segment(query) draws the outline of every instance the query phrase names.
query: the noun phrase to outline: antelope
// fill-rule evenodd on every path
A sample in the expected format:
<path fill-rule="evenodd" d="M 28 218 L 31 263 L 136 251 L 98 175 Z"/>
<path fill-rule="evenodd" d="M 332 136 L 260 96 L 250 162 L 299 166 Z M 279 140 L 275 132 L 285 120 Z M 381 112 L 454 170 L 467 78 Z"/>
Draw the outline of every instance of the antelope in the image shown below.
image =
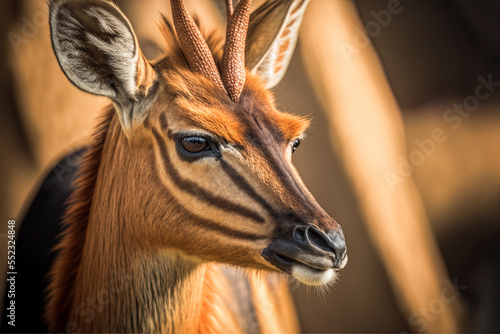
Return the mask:
<path fill-rule="evenodd" d="M 202 33 L 198 23 L 189 15 L 183 0 L 171 0 L 172 23 L 164 17 L 159 28 L 166 43 L 164 54 L 154 61 L 148 61 L 141 51 L 130 23 L 114 2 L 102 0 L 50 0 L 49 4 L 51 40 L 56 57 L 63 72 L 76 87 L 88 93 L 109 98 L 112 103 L 105 111 L 82 161 L 64 220 L 65 229 L 56 248 L 58 252 L 51 270 L 45 316 L 51 332 L 146 332 L 191 333 L 296 332 L 298 324 L 285 275 L 304 284 L 327 287 L 333 284 L 347 260 L 345 239 L 340 225 L 324 211 L 304 185 L 291 161 L 291 155 L 299 145 L 310 120 L 277 110 L 270 90 L 280 81 L 289 63 L 307 0 L 270 0 L 250 14 L 251 0 L 242 0 L 233 8 L 230 1 L 226 1 L 228 21 L 225 43 L 218 32 Z"/>

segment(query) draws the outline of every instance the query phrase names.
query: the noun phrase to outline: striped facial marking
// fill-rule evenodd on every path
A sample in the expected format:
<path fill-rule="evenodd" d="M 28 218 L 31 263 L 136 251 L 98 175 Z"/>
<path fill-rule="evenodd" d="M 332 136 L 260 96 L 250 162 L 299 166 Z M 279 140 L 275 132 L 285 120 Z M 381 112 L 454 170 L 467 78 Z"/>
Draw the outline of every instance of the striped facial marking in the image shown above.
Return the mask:
<path fill-rule="evenodd" d="M 228 101 L 210 101 L 210 96 L 201 98 L 179 94 L 169 98 L 171 108 L 158 110 L 146 125 L 151 132 L 155 151 L 155 165 L 159 183 L 177 211 L 183 212 L 182 218 L 172 223 L 169 243 L 189 255 L 212 261 L 217 261 L 257 268 L 264 268 L 286 272 L 304 283 L 320 285 L 327 284 L 336 278 L 335 271 L 346 263 L 344 239 L 340 227 L 320 206 L 304 185 L 292 163 L 291 156 L 301 139 L 308 124 L 307 119 L 279 112 L 265 94 L 246 89 L 242 93 L 238 102 Z"/>

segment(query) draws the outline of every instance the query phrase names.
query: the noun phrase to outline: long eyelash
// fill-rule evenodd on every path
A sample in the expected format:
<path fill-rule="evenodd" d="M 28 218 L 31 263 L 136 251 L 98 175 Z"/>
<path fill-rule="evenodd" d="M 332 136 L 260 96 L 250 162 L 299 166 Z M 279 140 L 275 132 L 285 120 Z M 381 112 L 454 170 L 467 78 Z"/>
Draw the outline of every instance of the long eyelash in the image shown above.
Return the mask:
<path fill-rule="evenodd" d="M 185 130 L 177 132 L 176 132 L 171 135 L 176 139 L 179 139 L 187 137 L 201 137 L 206 139 L 207 141 L 220 142 L 221 140 L 217 137 L 210 133 L 205 132 L 196 130 Z"/>

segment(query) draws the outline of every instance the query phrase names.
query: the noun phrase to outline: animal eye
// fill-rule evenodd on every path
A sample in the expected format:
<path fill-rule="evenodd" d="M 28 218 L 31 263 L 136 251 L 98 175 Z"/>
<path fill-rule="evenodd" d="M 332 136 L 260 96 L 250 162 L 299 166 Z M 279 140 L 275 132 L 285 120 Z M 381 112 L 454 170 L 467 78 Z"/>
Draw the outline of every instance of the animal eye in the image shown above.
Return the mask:
<path fill-rule="evenodd" d="M 186 137 L 181 139 L 180 143 L 183 149 L 190 153 L 199 153 L 205 150 L 209 147 L 208 143 L 206 139 L 201 137 Z"/>
<path fill-rule="evenodd" d="M 301 142 L 300 139 L 297 139 L 293 142 L 292 147 L 292 152 L 293 154 L 298 147 L 299 147 Z"/>

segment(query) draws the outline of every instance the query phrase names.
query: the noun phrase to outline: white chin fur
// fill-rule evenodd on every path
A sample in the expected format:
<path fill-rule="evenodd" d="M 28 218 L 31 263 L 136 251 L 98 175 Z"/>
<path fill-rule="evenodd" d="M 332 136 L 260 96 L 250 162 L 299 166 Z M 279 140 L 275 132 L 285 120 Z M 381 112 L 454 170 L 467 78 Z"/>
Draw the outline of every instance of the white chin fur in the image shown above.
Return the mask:
<path fill-rule="evenodd" d="M 337 276 L 336 272 L 332 269 L 322 270 L 317 270 L 300 265 L 293 265 L 291 270 L 292 276 L 301 282 L 307 285 L 313 285 L 317 286 L 322 285 L 326 285 L 336 280 Z"/>

